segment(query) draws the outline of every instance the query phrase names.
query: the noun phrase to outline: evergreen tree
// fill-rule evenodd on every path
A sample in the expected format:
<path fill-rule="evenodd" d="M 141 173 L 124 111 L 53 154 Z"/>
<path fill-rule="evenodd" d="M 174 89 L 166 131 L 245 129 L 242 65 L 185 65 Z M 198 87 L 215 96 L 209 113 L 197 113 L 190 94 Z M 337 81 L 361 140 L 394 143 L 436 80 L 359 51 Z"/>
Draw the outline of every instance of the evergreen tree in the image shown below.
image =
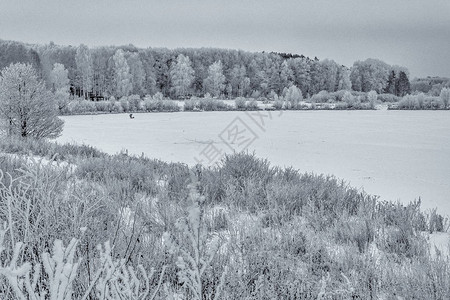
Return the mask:
<path fill-rule="evenodd" d="M 396 87 L 395 89 L 396 81 L 396 75 L 394 70 L 392 70 L 389 74 L 386 87 L 384 90 L 385 93 L 394 94 L 396 94 Z"/>
<path fill-rule="evenodd" d="M 395 88 L 396 94 L 397 96 L 402 97 L 410 93 L 410 83 L 407 75 L 404 71 L 400 71 L 399 75 L 398 80 L 396 80 Z"/>

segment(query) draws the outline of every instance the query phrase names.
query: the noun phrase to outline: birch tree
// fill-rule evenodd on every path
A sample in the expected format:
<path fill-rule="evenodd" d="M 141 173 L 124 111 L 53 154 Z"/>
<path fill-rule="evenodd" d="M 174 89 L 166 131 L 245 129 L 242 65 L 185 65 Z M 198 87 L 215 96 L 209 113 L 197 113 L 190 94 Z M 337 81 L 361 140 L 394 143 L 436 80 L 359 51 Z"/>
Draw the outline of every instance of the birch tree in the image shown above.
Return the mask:
<path fill-rule="evenodd" d="M 132 89 L 132 85 L 131 78 L 130 69 L 124 54 L 123 50 L 118 49 L 113 57 L 115 68 L 116 93 L 116 96 L 119 97 L 128 96 Z"/>
<path fill-rule="evenodd" d="M 208 77 L 206 78 L 204 83 L 206 91 L 207 92 L 217 97 L 221 94 L 225 87 L 225 77 L 223 74 L 223 69 L 222 62 L 219 60 L 210 65 L 208 69 Z"/>
<path fill-rule="evenodd" d="M 191 61 L 188 57 L 181 54 L 177 58 L 177 60 L 172 66 L 170 70 L 170 77 L 171 81 L 172 91 L 174 93 L 175 97 L 179 97 L 184 98 L 187 94 L 192 83 L 194 79 L 194 71 L 191 65 Z"/>
<path fill-rule="evenodd" d="M 0 113 L 1 127 L 8 136 L 15 136 L 39 138 L 56 138 L 61 134 L 63 127 L 63 121 L 57 117 L 57 107 L 53 95 L 45 89 L 45 84 L 41 81 L 39 81 L 36 72 L 31 65 L 25 64 L 17 63 L 3 69 L 0 78 Z"/>
<path fill-rule="evenodd" d="M 93 73 L 92 59 L 91 54 L 89 48 L 85 45 L 81 44 L 77 49 L 75 58 L 77 67 L 78 77 L 80 82 L 77 82 L 82 90 L 84 96 L 86 100 L 89 93 L 92 89 Z"/>
<path fill-rule="evenodd" d="M 61 111 L 68 105 L 69 99 L 69 84 L 68 71 L 63 65 L 59 63 L 55 63 L 51 72 L 49 76 L 50 83 L 52 87 L 52 92 L 54 93 L 59 111 Z"/>

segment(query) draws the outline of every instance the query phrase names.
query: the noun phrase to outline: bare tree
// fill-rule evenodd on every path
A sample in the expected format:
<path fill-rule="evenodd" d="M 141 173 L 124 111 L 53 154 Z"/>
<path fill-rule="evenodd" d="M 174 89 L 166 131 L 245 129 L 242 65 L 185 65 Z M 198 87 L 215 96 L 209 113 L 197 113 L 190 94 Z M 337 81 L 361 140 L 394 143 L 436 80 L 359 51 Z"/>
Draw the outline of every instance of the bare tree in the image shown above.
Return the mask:
<path fill-rule="evenodd" d="M 57 117 L 57 108 L 54 97 L 51 92 L 46 91 L 44 83 L 38 80 L 36 72 L 31 65 L 27 64 L 17 63 L 5 68 L 1 71 L 0 82 L 0 114 L 1 128 L 5 131 L 8 136 L 15 136 L 39 138 L 56 138 L 61 134 L 63 127 L 63 121 Z"/>

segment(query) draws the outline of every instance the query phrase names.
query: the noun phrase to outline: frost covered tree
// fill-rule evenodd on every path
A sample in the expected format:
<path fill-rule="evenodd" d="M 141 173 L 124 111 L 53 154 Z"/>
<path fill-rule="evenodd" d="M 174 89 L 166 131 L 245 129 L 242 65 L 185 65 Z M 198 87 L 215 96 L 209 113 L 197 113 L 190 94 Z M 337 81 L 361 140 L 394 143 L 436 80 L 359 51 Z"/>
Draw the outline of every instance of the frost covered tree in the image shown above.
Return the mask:
<path fill-rule="evenodd" d="M 68 92 L 69 88 L 69 84 L 68 71 L 69 70 L 65 69 L 64 65 L 59 63 L 55 63 L 51 72 L 50 73 L 50 82 L 52 87 L 52 91 L 62 90 L 63 91 Z"/>
<path fill-rule="evenodd" d="M 350 71 L 345 67 L 341 67 L 340 71 L 338 75 L 338 86 L 337 90 L 351 90 L 352 86 L 352 84 L 350 78 Z"/>
<path fill-rule="evenodd" d="M 145 94 L 144 83 L 146 76 L 143 65 L 138 53 L 133 53 L 128 57 L 127 61 L 128 65 L 129 65 L 132 85 L 132 94 L 134 94 L 142 96 Z"/>
<path fill-rule="evenodd" d="M 55 63 L 53 68 L 49 76 L 50 83 L 52 88 L 52 92 L 54 93 L 58 107 L 59 111 L 61 111 L 68 105 L 69 99 L 69 85 L 68 70 L 61 64 Z"/>
<path fill-rule="evenodd" d="M 84 97 L 87 99 L 89 93 L 92 89 L 93 73 L 92 57 L 89 48 L 85 45 L 81 44 L 77 49 L 75 59 L 76 63 L 79 82 L 78 83 L 82 90 Z"/>
<path fill-rule="evenodd" d="M 17 63 L 9 66 L 2 70 L 0 78 L 0 113 L 1 127 L 8 136 L 15 136 L 39 138 L 56 138 L 61 134 L 63 127 L 63 121 L 57 117 L 57 108 L 54 97 L 50 92 L 46 91 L 44 82 L 38 80 L 36 72 L 32 66 L 28 64 Z"/>
<path fill-rule="evenodd" d="M 119 98 L 120 97 L 128 96 L 132 89 L 132 80 L 130 72 L 130 69 L 122 49 L 118 49 L 114 55 L 113 58 L 115 69 L 116 96 Z"/>
<path fill-rule="evenodd" d="M 179 97 L 184 98 L 188 93 L 190 87 L 194 79 L 194 70 L 191 65 L 191 62 L 188 56 L 184 56 L 183 54 L 179 54 L 177 58 L 176 62 L 171 65 L 170 71 L 171 89 L 175 97 Z"/>
<path fill-rule="evenodd" d="M 375 90 L 376 92 L 380 93 L 386 88 L 389 74 L 391 67 L 383 61 L 375 59 L 368 59 L 364 61 L 356 61 L 353 65 L 350 76 L 351 81 L 353 90 L 357 91 L 368 92 L 371 90 Z"/>
<path fill-rule="evenodd" d="M 337 86 L 339 65 L 335 62 L 332 60 L 326 59 L 324 60 L 319 62 L 320 66 L 320 68 L 318 68 L 319 72 L 318 76 L 317 77 L 320 90 L 325 90 L 329 92 L 334 92 Z"/>
<path fill-rule="evenodd" d="M 285 95 L 285 99 L 286 103 L 290 109 L 298 109 L 300 102 L 303 99 L 301 90 L 294 85 L 291 85 L 286 91 Z"/>
<path fill-rule="evenodd" d="M 370 104 L 370 106 L 372 109 L 376 107 L 375 106 L 377 99 L 377 95 L 376 91 L 372 90 L 373 91 L 370 91 L 367 95 L 368 100 Z"/>
<path fill-rule="evenodd" d="M 450 88 L 443 88 L 440 93 L 440 97 L 443 103 L 445 109 L 447 108 L 450 101 Z"/>
<path fill-rule="evenodd" d="M 208 76 L 204 81 L 205 91 L 217 97 L 220 96 L 225 87 L 225 77 L 223 74 L 223 69 L 222 62 L 219 60 L 209 66 L 208 71 Z"/>
<path fill-rule="evenodd" d="M 283 88 L 288 87 L 294 83 L 295 82 L 295 78 L 294 73 L 291 67 L 289 66 L 288 61 L 284 61 L 281 66 L 280 77 L 281 83 L 281 87 Z"/>
<path fill-rule="evenodd" d="M 236 97 L 241 97 L 245 96 L 250 86 L 250 79 L 247 75 L 246 69 L 245 66 L 235 66 L 230 73 L 232 90 Z"/>

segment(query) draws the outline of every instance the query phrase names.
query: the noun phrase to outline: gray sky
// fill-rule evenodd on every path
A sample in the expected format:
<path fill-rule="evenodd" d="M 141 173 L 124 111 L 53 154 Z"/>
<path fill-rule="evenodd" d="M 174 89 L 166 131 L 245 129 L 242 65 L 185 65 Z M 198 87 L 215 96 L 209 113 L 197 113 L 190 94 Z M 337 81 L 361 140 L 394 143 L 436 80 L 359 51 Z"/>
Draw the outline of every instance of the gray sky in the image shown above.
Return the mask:
<path fill-rule="evenodd" d="M 76 45 L 83 43 L 92 46 L 133 44 L 140 47 L 207 47 L 237 49 L 252 51 L 271 51 L 297 53 L 321 59 L 328 58 L 350 67 L 356 59 L 377 58 L 389 63 L 408 67 L 412 76 L 450 76 L 450 0 L 257 0 L 146 0 L 0 0 L 0 38 L 33 43 L 46 43 L 50 41 L 64 45 Z"/>

